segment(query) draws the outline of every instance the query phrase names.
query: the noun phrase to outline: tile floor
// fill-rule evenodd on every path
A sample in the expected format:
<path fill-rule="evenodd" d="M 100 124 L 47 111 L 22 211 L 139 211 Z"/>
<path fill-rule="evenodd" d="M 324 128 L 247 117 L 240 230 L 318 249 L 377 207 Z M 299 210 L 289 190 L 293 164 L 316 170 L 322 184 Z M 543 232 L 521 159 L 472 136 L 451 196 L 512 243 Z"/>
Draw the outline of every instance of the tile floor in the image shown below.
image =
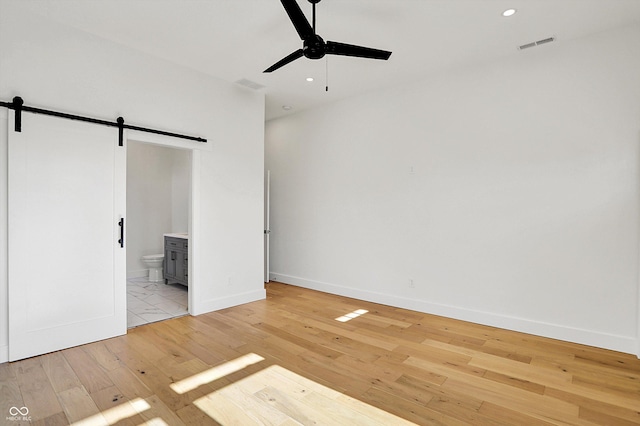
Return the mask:
<path fill-rule="evenodd" d="M 165 285 L 164 282 L 156 283 L 149 282 L 146 278 L 132 278 L 127 280 L 127 322 L 128 328 L 132 328 L 141 325 L 184 315 L 188 313 L 187 287 L 179 284 L 171 284 Z"/>

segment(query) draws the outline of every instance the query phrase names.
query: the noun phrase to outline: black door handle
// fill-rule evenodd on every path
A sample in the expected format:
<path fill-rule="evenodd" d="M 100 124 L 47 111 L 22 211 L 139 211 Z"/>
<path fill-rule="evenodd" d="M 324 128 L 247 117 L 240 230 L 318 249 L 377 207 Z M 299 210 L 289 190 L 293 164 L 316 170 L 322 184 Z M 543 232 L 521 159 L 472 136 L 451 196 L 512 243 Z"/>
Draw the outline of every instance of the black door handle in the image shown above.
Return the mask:
<path fill-rule="evenodd" d="M 120 239 L 118 240 L 118 244 L 119 242 L 121 248 L 125 247 L 124 246 L 124 218 L 121 218 L 118 224 L 120 227 Z"/>

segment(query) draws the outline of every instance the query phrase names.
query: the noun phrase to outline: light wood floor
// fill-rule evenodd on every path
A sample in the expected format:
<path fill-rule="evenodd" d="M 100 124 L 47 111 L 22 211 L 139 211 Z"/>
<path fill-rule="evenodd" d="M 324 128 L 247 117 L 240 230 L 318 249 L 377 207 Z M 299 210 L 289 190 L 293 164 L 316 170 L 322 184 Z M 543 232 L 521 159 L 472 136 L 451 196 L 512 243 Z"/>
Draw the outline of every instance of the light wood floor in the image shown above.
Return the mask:
<path fill-rule="evenodd" d="M 84 424 L 159 425 L 204 424 L 341 424 L 435 424 L 540 425 L 544 424 L 611 425 L 640 424 L 640 361 L 635 356 L 502 330 L 307 290 L 277 283 L 267 284 L 268 299 L 196 317 L 183 317 L 132 329 L 128 335 L 9 364 L 0 364 L 0 424 L 29 424 L 8 419 L 10 407 L 28 407 L 31 424 L 44 425 Z"/>

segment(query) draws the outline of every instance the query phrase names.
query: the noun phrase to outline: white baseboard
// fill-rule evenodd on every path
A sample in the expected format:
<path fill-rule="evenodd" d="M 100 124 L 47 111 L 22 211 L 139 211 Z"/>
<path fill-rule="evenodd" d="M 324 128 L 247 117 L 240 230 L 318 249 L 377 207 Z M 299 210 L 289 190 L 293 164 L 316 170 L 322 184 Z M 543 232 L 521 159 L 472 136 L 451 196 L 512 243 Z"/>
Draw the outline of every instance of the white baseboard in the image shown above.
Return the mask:
<path fill-rule="evenodd" d="M 407 298 L 384 293 L 374 292 L 296 277 L 271 271 L 269 275 L 271 280 L 306 288 L 357 299 L 446 317 L 550 338 L 613 350 L 640 356 L 639 350 L 640 342 L 634 338 L 603 333 L 589 330 L 570 327 L 499 314 L 467 309 L 449 305 L 438 304 L 423 300 Z"/>
<path fill-rule="evenodd" d="M 242 293 L 226 297 L 211 299 L 198 302 L 197 306 L 191 312 L 192 315 L 198 315 L 235 306 L 256 301 L 266 299 L 266 291 L 262 289 L 254 291 Z"/>
<path fill-rule="evenodd" d="M 136 278 L 147 277 L 149 273 L 149 269 L 142 269 L 144 270 L 127 271 L 126 276 L 127 279 Z"/>

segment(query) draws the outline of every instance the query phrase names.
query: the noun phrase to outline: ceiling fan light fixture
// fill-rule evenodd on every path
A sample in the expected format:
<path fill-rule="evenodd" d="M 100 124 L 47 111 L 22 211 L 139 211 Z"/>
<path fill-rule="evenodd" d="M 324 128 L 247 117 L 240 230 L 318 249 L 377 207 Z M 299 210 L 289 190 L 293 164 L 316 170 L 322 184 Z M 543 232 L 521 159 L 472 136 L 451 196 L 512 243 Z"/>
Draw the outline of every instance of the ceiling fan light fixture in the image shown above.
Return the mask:
<path fill-rule="evenodd" d="M 503 12 L 502 11 L 502 16 L 506 17 L 510 17 L 514 15 L 517 11 L 517 10 L 513 8 L 509 8 L 511 9 L 508 9 Z"/>
<path fill-rule="evenodd" d="M 306 80 L 308 82 L 313 82 L 314 80 L 314 78 L 312 77 L 307 77 Z"/>

